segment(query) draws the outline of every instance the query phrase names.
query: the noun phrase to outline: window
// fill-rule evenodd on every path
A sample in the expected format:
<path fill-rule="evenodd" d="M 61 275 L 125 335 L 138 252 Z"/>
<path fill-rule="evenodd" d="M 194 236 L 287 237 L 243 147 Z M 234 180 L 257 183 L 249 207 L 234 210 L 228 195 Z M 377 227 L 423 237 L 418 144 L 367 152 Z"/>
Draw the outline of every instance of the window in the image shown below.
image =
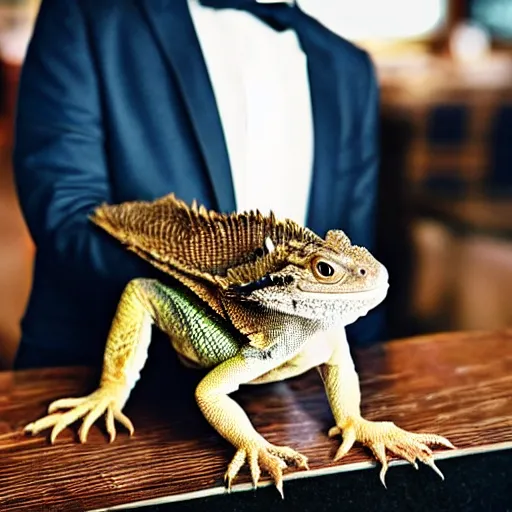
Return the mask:
<path fill-rule="evenodd" d="M 509 0 L 470 0 L 469 5 L 469 16 L 471 20 L 481 25 L 490 32 L 491 36 L 497 40 L 503 40 L 512 41 L 512 2 Z"/>
<path fill-rule="evenodd" d="M 442 28 L 446 20 L 449 0 L 304 0 L 300 0 L 301 7 L 339 35 L 351 40 L 404 39 L 411 39 L 428 36 Z"/>

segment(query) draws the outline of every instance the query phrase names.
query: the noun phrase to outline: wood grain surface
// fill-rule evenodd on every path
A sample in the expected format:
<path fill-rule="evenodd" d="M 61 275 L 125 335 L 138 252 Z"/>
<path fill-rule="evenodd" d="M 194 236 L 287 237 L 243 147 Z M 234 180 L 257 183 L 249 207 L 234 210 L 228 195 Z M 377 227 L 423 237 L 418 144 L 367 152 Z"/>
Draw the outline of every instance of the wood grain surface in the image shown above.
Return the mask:
<path fill-rule="evenodd" d="M 67 396 L 78 396 L 95 389 L 98 373 L 87 369 L 68 368 L 0 373 L 0 511 L 95 510 L 133 503 L 166 501 L 224 492 L 222 476 L 234 450 L 214 432 L 201 416 L 194 404 L 193 387 L 200 377 L 194 373 L 176 370 L 143 376 L 125 410 L 134 423 L 136 431 L 131 440 L 121 426 L 115 443 L 107 443 L 103 420 L 93 426 L 87 445 L 77 443 L 77 425 L 64 431 L 53 446 L 48 443 L 48 435 L 24 436 L 21 427 L 42 415 L 51 400 Z M 512 448 L 512 330 L 486 333 L 454 333 L 400 340 L 357 352 L 356 361 L 362 382 L 363 410 L 368 419 L 394 421 L 408 430 L 436 432 L 449 438 L 457 447 L 456 451 L 438 450 L 439 458 L 456 456 L 489 450 Z M 331 462 L 340 440 L 327 438 L 327 432 L 333 422 L 319 377 L 313 372 L 283 383 L 243 388 L 232 396 L 244 407 L 258 431 L 273 443 L 289 445 L 309 456 L 311 472 L 287 470 L 285 480 L 374 466 L 368 451 L 356 446 L 339 465 Z M 250 489 L 247 469 L 243 468 L 236 490 Z M 370 469 L 367 477 L 378 479 L 378 470 Z"/>

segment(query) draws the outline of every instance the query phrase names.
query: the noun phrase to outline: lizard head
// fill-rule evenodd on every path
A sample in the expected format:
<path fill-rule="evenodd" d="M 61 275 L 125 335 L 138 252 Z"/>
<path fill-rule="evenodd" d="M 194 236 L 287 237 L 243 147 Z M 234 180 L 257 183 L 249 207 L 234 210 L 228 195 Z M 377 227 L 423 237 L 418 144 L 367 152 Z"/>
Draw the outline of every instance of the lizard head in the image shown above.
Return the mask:
<path fill-rule="evenodd" d="M 265 307 L 285 313 L 311 319 L 332 322 L 341 322 L 345 325 L 352 323 L 383 301 L 386 296 L 388 288 L 388 271 L 366 248 L 352 245 L 347 235 L 337 229 L 328 232 L 325 240 L 318 239 L 294 248 L 290 247 L 286 258 L 280 258 L 283 263 L 279 269 L 269 273 L 257 281 L 235 287 L 234 291 L 247 301 L 254 301 Z M 264 245 L 269 258 L 275 246 L 271 239 L 267 239 Z"/>
<path fill-rule="evenodd" d="M 314 320 L 341 321 L 346 325 L 364 315 L 384 299 L 387 291 L 387 271 L 366 249 L 352 245 L 349 239 L 342 231 L 332 230 L 323 238 L 290 220 L 279 220 L 272 214 L 265 216 L 258 212 L 224 214 L 208 210 L 195 202 L 190 206 L 170 194 L 154 201 L 137 201 L 97 207 L 91 219 L 137 254 L 161 270 L 180 280 L 199 294 L 198 290 L 216 290 L 210 293 L 201 292 L 200 296 L 212 305 L 212 295 L 228 295 L 236 300 L 248 302 L 274 310 Z"/>

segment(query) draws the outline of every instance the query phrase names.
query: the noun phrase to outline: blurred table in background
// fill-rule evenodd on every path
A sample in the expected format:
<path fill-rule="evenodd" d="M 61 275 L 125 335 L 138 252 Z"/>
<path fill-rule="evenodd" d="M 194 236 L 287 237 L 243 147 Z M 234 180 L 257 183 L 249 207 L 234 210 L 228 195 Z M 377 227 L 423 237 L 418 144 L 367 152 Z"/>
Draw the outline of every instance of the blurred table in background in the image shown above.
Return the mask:
<path fill-rule="evenodd" d="M 44 433 L 31 438 L 22 433 L 23 426 L 44 414 L 50 401 L 67 396 L 80 396 L 95 389 L 99 372 L 73 368 L 0 373 L 0 464 L 0 507 L 1 511 L 48 510 L 82 511 L 138 503 L 146 506 L 193 499 L 190 510 L 199 510 L 203 498 L 219 496 L 218 500 L 204 509 L 235 510 L 282 510 L 293 504 L 296 510 L 396 510 L 397 506 L 413 510 L 506 510 L 512 506 L 510 487 L 512 471 L 512 330 L 488 332 L 443 334 L 400 340 L 359 351 L 355 354 L 362 387 L 363 413 L 370 420 L 390 420 L 409 430 L 435 432 L 446 436 L 457 446 L 457 450 L 436 449 L 438 464 L 447 479 L 443 482 L 429 469 L 391 468 L 387 477 L 388 491 L 382 487 L 370 453 L 356 445 L 339 464 L 331 461 L 341 440 L 326 437 L 333 422 L 321 381 L 315 370 L 292 380 L 269 385 L 244 387 L 232 396 L 246 411 L 259 432 L 273 443 L 291 446 L 309 456 L 310 472 L 285 470 L 285 503 L 274 489 L 225 496 L 223 474 L 234 450 L 209 427 L 194 403 L 193 390 L 200 377 L 195 372 L 176 369 L 162 357 L 151 358 L 125 410 L 135 425 L 135 436 L 130 439 L 120 425 L 115 443 L 107 443 L 102 418 L 91 429 L 88 444 L 78 444 L 74 428 L 67 428 L 52 447 Z M 243 468 L 233 490 L 251 491 L 247 467 Z M 261 483 L 269 483 L 266 474 Z"/>

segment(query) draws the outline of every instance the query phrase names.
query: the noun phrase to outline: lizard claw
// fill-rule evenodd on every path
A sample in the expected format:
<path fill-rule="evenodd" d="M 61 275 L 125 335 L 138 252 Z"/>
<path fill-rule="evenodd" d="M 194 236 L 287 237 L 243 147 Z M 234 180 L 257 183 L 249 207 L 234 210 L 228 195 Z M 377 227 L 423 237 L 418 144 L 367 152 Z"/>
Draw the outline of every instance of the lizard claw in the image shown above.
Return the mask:
<path fill-rule="evenodd" d="M 309 469 L 307 462 L 307 458 L 303 455 L 288 447 L 261 443 L 263 444 L 249 444 L 239 448 L 229 465 L 225 475 L 225 481 L 229 493 L 232 483 L 246 460 L 249 464 L 253 486 L 256 489 L 261 473 L 261 469 L 264 469 L 272 478 L 282 498 L 284 497 L 283 490 L 283 470 L 291 464 L 301 469 Z"/>
<path fill-rule="evenodd" d="M 412 433 L 397 427 L 393 422 L 373 422 L 362 419 L 352 421 L 346 428 L 333 427 L 329 430 L 329 437 L 343 434 L 343 441 L 335 456 L 334 461 L 341 459 L 350 449 L 355 441 L 359 441 L 371 449 L 375 457 L 381 464 L 380 479 L 386 488 L 385 478 L 388 468 L 388 463 L 386 452 L 388 450 L 406 460 L 418 470 L 417 459 L 430 467 L 443 479 L 445 478 L 435 464 L 432 449 L 427 445 L 440 445 L 449 448 L 455 448 L 453 444 L 445 438 L 434 434 Z"/>
<path fill-rule="evenodd" d="M 74 398 L 67 398 L 54 401 L 48 408 L 48 415 L 24 427 L 25 432 L 34 435 L 48 428 L 52 428 L 50 439 L 52 445 L 63 430 L 78 419 L 83 418 L 83 422 L 79 430 L 80 443 L 86 443 L 90 427 L 102 414 L 106 413 L 106 426 L 110 442 L 114 441 L 116 437 L 115 419 L 127 428 L 131 436 L 135 432 L 132 422 L 121 412 L 120 405 L 119 392 L 108 388 L 100 388 L 86 397 Z M 65 408 L 70 409 L 65 412 L 58 411 Z"/>

